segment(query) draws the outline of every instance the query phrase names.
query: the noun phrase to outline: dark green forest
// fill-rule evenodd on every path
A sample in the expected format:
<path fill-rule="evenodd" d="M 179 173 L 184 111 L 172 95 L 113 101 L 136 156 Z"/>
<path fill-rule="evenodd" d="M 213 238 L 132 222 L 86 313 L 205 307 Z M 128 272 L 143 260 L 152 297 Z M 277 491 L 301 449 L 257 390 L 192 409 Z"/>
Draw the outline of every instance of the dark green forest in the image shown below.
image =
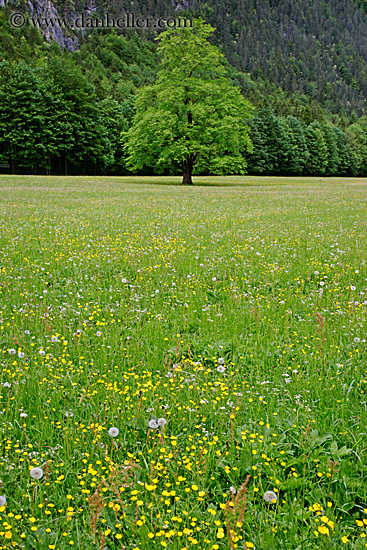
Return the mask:
<path fill-rule="evenodd" d="M 224 52 L 228 77 L 254 106 L 253 116 L 248 119 L 253 150 L 244 152 L 248 173 L 268 175 L 346 175 L 367 176 L 367 5 L 364 1 L 282 0 L 226 0 L 222 2 L 173 2 L 153 0 L 146 2 L 118 2 L 118 11 L 130 10 L 138 14 L 157 16 L 177 14 L 184 16 L 200 15 L 217 29 L 211 40 Z M 19 30 L 11 27 L 8 20 L 15 3 L 0 8 L 0 164 L 13 173 L 68 174 L 128 174 L 124 136 L 134 120 L 136 94 L 140 88 L 155 82 L 159 60 L 155 30 L 127 31 L 120 35 L 114 30 L 95 30 L 68 36 L 70 47 L 45 38 L 40 31 L 28 25 Z M 59 14 L 84 11 L 82 3 L 61 0 L 53 3 Z M 117 5 L 95 2 L 95 14 L 102 13 L 104 8 L 117 13 Z M 152 166 L 137 173 L 146 174 L 157 173 Z M 177 166 L 163 168 L 166 174 L 177 171 Z M 18 9 L 26 11 L 26 3 L 18 2 Z"/>

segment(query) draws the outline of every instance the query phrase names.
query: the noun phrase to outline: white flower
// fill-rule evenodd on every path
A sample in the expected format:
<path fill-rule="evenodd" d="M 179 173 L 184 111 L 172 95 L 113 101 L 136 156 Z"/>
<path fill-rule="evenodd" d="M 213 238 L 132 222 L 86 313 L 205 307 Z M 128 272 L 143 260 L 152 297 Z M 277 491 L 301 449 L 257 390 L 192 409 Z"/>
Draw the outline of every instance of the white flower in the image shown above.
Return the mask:
<path fill-rule="evenodd" d="M 272 491 L 267 491 L 266 493 L 265 491 L 264 498 L 265 502 L 270 503 L 276 503 L 277 501 L 277 495 Z"/>
<path fill-rule="evenodd" d="M 19 351 L 18 356 L 20 359 L 24 358 L 25 355 L 24 352 L 20 352 Z"/>
<path fill-rule="evenodd" d="M 219 358 L 218 360 L 218 364 L 220 365 L 224 365 L 225 361 L 224 358 Z"/>
<path fill-rule="evenodd" d="M 216 277 L 212 277 L 212 281 L 214 282 L 218 279 Z"/>
<path fill-rule="evenodd" d="M 97 338 L 98 336 L 99 338 L 102 334 L 102 332 L 98 331 L 96 333 Z"/>
<path fill-rule="evenodd" d="M 7 382 L 3 382 L 5 383 L 2 383 L 2 387 L 6 387 L 10 388 L 11 387 L 11 383 Z"/>
<path fill-rule="evenodd" d="M 225 372 L 225 367 L 223 365 L 219 365 L 217 368 L 217 370 L 218 372 L 223 373 Z"/>
<path fill-rule="evenodd" d="M 109 436 L 112 437 L 117 437 L 119 434 L 119 429 L 116 427 L 111 427 L 108 432 Z"/>
<path fill-rule="evenodd" d="M 40 350 L 39 353 L 40 356 L 44 356 L 45 355 L 45 351 L 44 350 Z"/>
<path fill-rule="evenodd" d="M 52 342 L 58 342 L 59 341 L 57 336 L 52 336 L 51 339 Z"/>
<path fill-rule="evenodd" d="M 8 350 L 10 355 L 14 355 L 16 354 L 16 350 L 13 348 L 12 348 Z"/>
<path fill-rule="evenodd" d="M 30 470 L 30 476 L 34 479 L 40 480 L 43 476 L 43 471 L 42 469 L 38 467 L 35 467 Z"/>
<path fill-rule="evenodd" d="M 24 333 L 24 334 L 29 335 L 30 333 L 30 331 L 29 330 L 25 330 Z"/>
<path fill-rule="evenodd" d="M 158 426 L 163 427 L 167 424 L 167 420 L 164 418 L 159 418 L 158 421 Z"/>
<path fill-rule="evenodd" d="M 27 413 L 22 412 L 21 414 L 20 412 L 20 417 L 22 418 L 26 418 L 28 416 Z"/>
<path fill-rule="evenodd" d="M 233 485 L 232 487 L 231 485 L 230 490 L 232 494 L 236 494 L 236 492 L 237 492 L 235 487 Z"/>
<path fill-rule="evenodd" d="M 73 417 L 74 415 L 74 414 L 70 408 L 69 410 L 65 412 L 65 417 Z"/>
<path fill-rule="evenodd" d="M 0 507 L 2 507 L 6 505 L 6 497 L 4 496 L 0 496 Z"/>
<path fill-rule="evenodd" d="M 158 424 L 156 420 L 155 419 L 151 419 L 148 424 L 149 428 L 154 429 L 156 429 L 158 426 Z"/>
<path fill-rule="evenodd" d="M 356 287 L 354 286 L 352 286 L 350 287 L 352 291 L 355 291 L 356 289 Z"/>
<path fill-rule="evenodd" d="M 127 281 L 127 279 L 126 278 L 122 278 L 121 281 L 122 283 L 126 283 Z"/>
<path fill-rule="evenodd" d="M 356 337 L 354 339 L 354 343 L 359 343 L 360 342 L 360 338 Z"/>

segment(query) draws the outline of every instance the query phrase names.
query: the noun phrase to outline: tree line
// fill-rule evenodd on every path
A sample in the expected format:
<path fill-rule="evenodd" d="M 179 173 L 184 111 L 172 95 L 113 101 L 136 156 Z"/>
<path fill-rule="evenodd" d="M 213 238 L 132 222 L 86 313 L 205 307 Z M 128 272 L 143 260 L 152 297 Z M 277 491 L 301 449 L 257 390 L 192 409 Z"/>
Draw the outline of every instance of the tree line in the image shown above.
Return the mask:
<path fill-rule="evenodd" d="M 14 63 L 7 61 L 0 62 L 0 164 L 9 163 L 11 172 L 17 173 L 72 174 L 128 174 L 123 137 L 132 124 L 135 109 L 133 96 L 128 95 L 124 102 L 110 96 L 99 100 L 93 85 L 86 78 L 78 66 L 64 58 L 54 58 L 50 64 L 33 67 L 24 62 Z M 344 130 L 328 122 L 313 121 L 308 124 L 293 115 L 277 116 L 271 108 L 256 110 L 253 117 L 248 119 L 249 135 L 253 145 L 253 152 L 244 151 L 244 159 L 247 163 L 247 172 L 251 174 L 329 176 L 342 175 L 367 176 L 367 117 L 362 117 Z M 144 174 L 158 172 L 152 160 L 151 166 L 137 172 Z M 163 173 L 174 171 L 178 166 L 167 162 Z M 210 166 L 211 173 L 218 173 L 214 165 Z M 205 167 L 199 167 L 199 173 L 206 173 Z"/>
<path fill-rule="evenodd" d="M 205 45 L 209 34 L 203 29 L 202 44 L 194 46 L 192 55 L 207 51 L 206 67 L 207 81 L 202 68 L 199 75 L 189 71 L 191 80 L 182 85 L 185 72 L 181 63 L 169 65 L 175 46 L 161 40 L 161 52 L 154 42 L 140 38 L 135 32 L 126 37 L 115 33 L 93 33 L 83 39 L 79 50 L 72 52 L 64 51 L 55 43 L 47 44 L 35 29 L 11 30 L 0 10 L 0 25 L 3 31 L 0 42 L 0 165 L 9 165 L 12 173 L 75 174 L 128 174 L 132 170 L 138 174 L 171 174 L 181 170 L 183 149 L 194 174 L 248 173 L 252 174 L 329 176 L 342 175 L 367 176 L 367 117 L 337 117 L 308 97 L 295 94 L 290 96 L 270 83 L 256 83 L 246 74 L 234 69 L 217 49 Z M 152 144 L 153 128 L 156 129 L 156 151 L 147 148 Z"/>

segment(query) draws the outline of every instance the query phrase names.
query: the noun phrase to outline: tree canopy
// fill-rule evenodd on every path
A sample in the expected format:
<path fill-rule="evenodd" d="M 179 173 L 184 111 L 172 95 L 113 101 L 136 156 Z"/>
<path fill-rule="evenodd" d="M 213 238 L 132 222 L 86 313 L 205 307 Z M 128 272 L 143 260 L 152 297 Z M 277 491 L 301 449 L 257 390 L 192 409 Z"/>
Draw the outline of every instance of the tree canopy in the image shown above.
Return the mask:
<path fill-rule="evenodd" d="M 132 127 L 123 137 L 128 154 L 127 163 L 134 170 L 149 167 L 159 170 L 174 167 L 183 171 L 183 184 L 191 184 L 193 170 L 208 170 L 216 174 L 245 173 L 246 159 L 243 153 L 252 149 L 247 122 L 254 108 L 242 95 L 240 89 L 232 84 L 226 71 L 223 55 L 216 46 L 212 45 L 208 40 L 214 29 L 200 19 L 196 19 L 192 28 L 188 27 L 168 29 L 159 36 L 159 52 L 161 60 L 155 84 L 142 88 L 138 93 L 136 103 L 136 112 Z"/>

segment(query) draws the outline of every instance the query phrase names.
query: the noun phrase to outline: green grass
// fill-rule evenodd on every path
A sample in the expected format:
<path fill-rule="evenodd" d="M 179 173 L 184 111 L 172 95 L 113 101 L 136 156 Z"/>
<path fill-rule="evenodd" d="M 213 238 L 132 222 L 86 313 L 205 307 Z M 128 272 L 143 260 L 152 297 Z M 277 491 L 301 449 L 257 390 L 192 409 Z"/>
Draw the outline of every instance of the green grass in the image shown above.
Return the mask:
<path fill-rule="evenodd" d="M 1 413 L 0 494 L 6 497 L 6 506 L 0 508 L 0 547 L 31 550 L 100 549 L 298 549 L 365 548 L 367 539 L 367 393 L 366 315 L 367 295 L 367 181 L 359 179 L 194 178 L 198 185 L 188 189 L 177 185 L 181 178 L 121 178 L 0 176 L 0 293 Z M 263 499 L 265 491 L 276 491 L 277 501 L 268 505 Z M 28 472 L 35 467 L 43 468 L 43 478 L 34 481 Z M 118 437 L 109 436 L 111 426 L 119 429 Z M 150 428 L 160 418 L 167 424 Z"/>

